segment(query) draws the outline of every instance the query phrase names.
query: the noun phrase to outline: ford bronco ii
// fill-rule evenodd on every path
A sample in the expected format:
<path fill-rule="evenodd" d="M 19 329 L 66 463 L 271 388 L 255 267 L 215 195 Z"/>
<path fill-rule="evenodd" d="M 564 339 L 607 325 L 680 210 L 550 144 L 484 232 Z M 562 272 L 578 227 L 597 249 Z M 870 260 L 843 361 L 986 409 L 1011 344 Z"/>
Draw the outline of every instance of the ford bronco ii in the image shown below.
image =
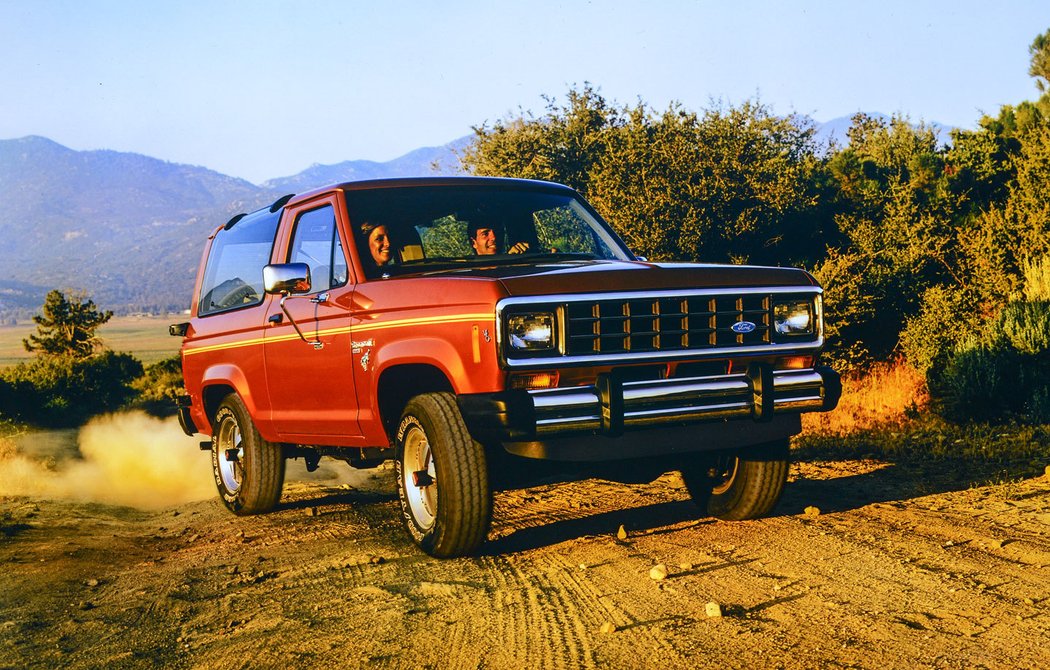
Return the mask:
<path fill-rule="evenodd" d="M 817 363 L 823 340 L 821 289 L 806 271 L 784 268 L 649 262 L 635 256 L 589 205 L 568 186 L 524 180 L 461 177 L 350 182 L 279 199 L 270 207 L 235 217 L 212 233 L 204 250 L 190 321 L 172 326 L 172 334 L 184 337 L 181 352 L 186 392 L 180 399 L 179 419 L 187 434 L 205 434 L 218 493 L 232 513 L 251 514 L 271 510 L 280 498 L 286 457 L 304 458 L 310 469 L 325 455 L 367 468 L 393 458 L 404 526 L 421 549 L 438 558 L 470 554 L 486 539 L 491 514 L 491 480 L 510 459 L 549 459 L 591 464 L 668 462 L 681 472 L 687 490 L 704 512 L 726 519 L 749 519 L 768 513 L 781 495 L 788 471 L 788 439 L 800 430 L 800 413 L 833 409 L 841 392 L 837 373 Z"/>

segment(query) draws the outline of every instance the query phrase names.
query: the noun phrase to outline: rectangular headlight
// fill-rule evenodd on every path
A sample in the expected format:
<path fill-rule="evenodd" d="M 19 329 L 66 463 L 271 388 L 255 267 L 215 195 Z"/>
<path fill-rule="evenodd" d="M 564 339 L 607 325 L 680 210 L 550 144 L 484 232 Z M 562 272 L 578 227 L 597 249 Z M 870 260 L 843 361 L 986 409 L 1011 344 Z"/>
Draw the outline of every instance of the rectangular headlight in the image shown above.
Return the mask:
<path fill-rule="evenodd" d="M 507 341 L 511 350 L 525 352 L 549 350 L 554 349 L 554 327 L 555 321 L 554 314 L 550 312 L 535 312 L 507 315 L 506 325 Z"/>
<path fill-rule="evenodd" d="M 773 311 L 774 321 L 774 328 L 777 335 L 786 336 L 796 336 L 811 335 L 815 333 L 816 321 L 812 299 L 806 298 L 804 299 L 792 299 L 774 303 Z"/>

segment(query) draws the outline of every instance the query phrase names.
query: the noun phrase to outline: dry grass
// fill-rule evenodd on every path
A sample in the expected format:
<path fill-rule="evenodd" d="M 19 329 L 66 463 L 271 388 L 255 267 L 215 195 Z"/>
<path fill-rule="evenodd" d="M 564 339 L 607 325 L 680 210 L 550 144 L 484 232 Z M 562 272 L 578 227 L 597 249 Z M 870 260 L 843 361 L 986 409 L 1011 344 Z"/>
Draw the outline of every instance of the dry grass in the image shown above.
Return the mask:
<path fill-rule="evenodd" d="M 905 363 L 895 363 L 877 366 L 864 374 L 844 377 L 843 382 L 843 395 L 836 409 L 828 413 L 810 413 L 803 415 L 803 429 L 805 433 L 821 433 L 835 435 L 849 435 L 857 432 L 879 428 L 902 427 L 909 419 L 928 407 L 929 397 L 923 376 Z"/>
<path fill-rule="evenodd" d="M 131 353 L 146 365 L 168 357 L 178 352 L 182 338 L 171 337 L 168 333 L 168 325 L 186 319 L 184 315 L 169 315 L 167 316 L 115 316 L 106 324 L 100 328 L 99 333 L 107 347 L 115 351 Z M 36 332 L 36 324 L 28 321 L 14 326 L 0 326 L 0 368 L 13 365 L 31 358 L 33 354 L 27 353 L 22 345 L 23 339 Z"/>

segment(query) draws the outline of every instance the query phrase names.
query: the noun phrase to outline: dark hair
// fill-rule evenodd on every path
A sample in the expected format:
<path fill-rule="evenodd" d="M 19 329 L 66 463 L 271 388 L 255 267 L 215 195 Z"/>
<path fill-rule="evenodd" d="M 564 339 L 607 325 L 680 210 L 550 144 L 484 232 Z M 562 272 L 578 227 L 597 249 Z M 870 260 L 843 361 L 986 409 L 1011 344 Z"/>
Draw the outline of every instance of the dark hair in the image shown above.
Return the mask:
<path fill-rule="evenodd" d="M 469 239 L 472 240 L 476 239 L 477 231 L 483 229 L 492 229 L 498 236 L 502 232 L 502 228 L 500 224 L 482 220 L 475 220 L 468 221 L 467 228 L 467 234 Z"/>
<path fill-rule="evenodd" d="M 384 223 L 378 223 L 367 221 L 360 224 L 359 228 L 361 232 L 365 237 L 367 239 L 372 231 L 379 227 L 387 225 Z"/>

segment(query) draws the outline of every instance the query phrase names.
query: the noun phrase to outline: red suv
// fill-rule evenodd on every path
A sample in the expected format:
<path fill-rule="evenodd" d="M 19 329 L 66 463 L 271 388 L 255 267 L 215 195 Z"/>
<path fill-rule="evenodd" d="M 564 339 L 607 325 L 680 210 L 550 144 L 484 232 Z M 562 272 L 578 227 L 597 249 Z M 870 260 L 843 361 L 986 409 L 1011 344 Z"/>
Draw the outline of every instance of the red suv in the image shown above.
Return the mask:
<path fill-rule="evenodd" d="M 209 238 L 198 273 L 191 321 L 171 328 L 184 338 L 181 352 L 187 394 L 180 399 L 180 420 L 187 434 L 208 434 L 215 481 L 226 507 L 240 515 L 273 509 L 281 494 L 286 457 L 303 457 L 312 469 L 323 455 L 366 468 L 394 458 L 404 525 L 421 549 L 439 558 L 469 554 L 485 540 L 491 515 L 491 481 L 512 457 L 588 462 L 660 463 L 680 470 L 691 496 L 707 513 L 731 520 L 767 514 L 781 495 L 788 471 L 788 438 L 800 431 L 800 413 L 833 409 L 840 393 L 838 375 L 817 363 L 823 340 L 821 289 L 806 271 L 782 268 L 648 262 L 633 255 L 599 215 L 572 188 L 545 182 L 483 178 L 427 178 L 346 183 L 280 199 L 268 208 L 232 218 Z"/>

